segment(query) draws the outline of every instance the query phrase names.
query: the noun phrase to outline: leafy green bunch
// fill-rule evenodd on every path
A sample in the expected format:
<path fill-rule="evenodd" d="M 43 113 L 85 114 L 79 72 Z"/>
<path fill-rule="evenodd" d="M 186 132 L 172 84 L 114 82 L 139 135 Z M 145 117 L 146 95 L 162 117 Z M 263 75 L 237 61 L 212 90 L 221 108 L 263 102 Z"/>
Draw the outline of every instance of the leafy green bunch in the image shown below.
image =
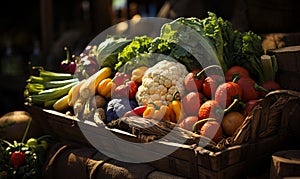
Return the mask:
<path fill-rule="evenodd" d="M 195 68 L 204 67 L 216 64 L 220 64 L 224 73 L 231 67 L 237 65 L 245 67 L 254 79 L 260 83 L 273 78 L 276 71 L 276 59 L 272 57 L 272 64 L 267 66 L 271 74 L 266 74 L 266 68 L 261 61 L 261 56 L 263 55 L 262 42 L 262 38 L 258 35 L 251 31 L 245 32 L 241 32 L 234 30 L 230 21 L 222 19 L 212 12 L 208 12 L 208 17 L 201 19 L 193 17 L 188 18 L 182 17 L 176 19 L 169 23 L 165 23 L 161 28 L 160 36 L 153 39 L 146 36 L 138 36 L 132 39 L 111 37 L 99 45 L 97 52 L 97 56 L 98 62 L 102 62 L 106 65 L 117 71 L 125 64 L 125 70 L 129 70 L 142 65 L 148 66 L 158 61 L 153 54 L 161 54 L 173 58 L 186 66 L 189 71 Z"/>

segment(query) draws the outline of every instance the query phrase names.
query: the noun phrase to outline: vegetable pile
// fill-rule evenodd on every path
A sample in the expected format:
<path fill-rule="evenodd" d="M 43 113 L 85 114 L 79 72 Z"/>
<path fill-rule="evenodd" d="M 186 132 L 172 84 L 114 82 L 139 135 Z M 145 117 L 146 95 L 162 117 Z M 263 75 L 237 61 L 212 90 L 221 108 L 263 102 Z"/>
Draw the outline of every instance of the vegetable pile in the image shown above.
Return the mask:
<path fill-rule="evenodd" d="M 40 170 L 46 160 L 46 152 L 48 148 L 48 143 L 47 141 L 49 136 L 42 136 L 38 138 L 30 138 L 25 141 L 26 136 L 31 123 L 31 119 L 28 124 L 21 142 L 14 141 L 11 143 L 3 139 L 0 139 L 0 178 L 22 178 L 27 179 L 40 178 L 41 176 Z"/>
<path fill-rule="evenodd" d="M 264 55 L 261 44 L 262 40 L 260 36 L 252 32 L 240 32 L 233 29 L 231 23 L 209 12 L 206 19 L 190 18 L 179 18 L 162 26 L 160 36 L 155 38 L 144 36 L 138 36 L 132 39 L 125 37 L 109 37 L 99 44 L 87 46 L 85 50 L 75 60 L 77 68 L 74 74 L 58 74 L 51 76 L 50 80 L 46 81 L 42 75 L 44 71 L 40 71 L 39 77 L 30 77 L 26 90 L 26 99 L 31 103 L 74 115 L 81 120 L 90 120 L 99 125 L 105 124 L 124 116 L 136 115 L 141 117 L 167 121 L 176 123 L 183 128 L 208 137 L 217 143 L 224 137 L 232 136 L 248 114 L 252 107 L 259 98 L 263 98 L 269 91 L 281 88 L 274 80 L 277 69 L 277 62 L 274 56 Z M 47 89 L 48 82 L 54 83 L 65 84 Z M 265 88 L 266 84 L 272 84 L 272 88 Z M 53 76 L 65 76 L 59 80 Z M 41 77 L 40 82 L 33 79 Z"/>

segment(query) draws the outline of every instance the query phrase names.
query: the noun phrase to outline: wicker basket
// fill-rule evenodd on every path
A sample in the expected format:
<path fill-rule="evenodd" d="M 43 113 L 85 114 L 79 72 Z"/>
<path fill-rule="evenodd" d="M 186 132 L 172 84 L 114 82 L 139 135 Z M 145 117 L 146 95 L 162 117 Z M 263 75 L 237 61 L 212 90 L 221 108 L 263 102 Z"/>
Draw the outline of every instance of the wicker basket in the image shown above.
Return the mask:
<path fill-rule="evenodd" d="M 192 178 L 224 178 L 241 177 L 252 167 L 260 161 L 264 160 L 274 152 L 279 149 L 288 136 L 289 125 L 290 121 L 289 114 L 300 109 L 294 109 L 288 104 L 295 103 L 300 104 L 300 92 L 289 90 L 278 90 L 268 94 L 264 99 L 259 100 L 237 132 L 231 137 L 225 139 L 217 144 L 208 141 L 209 145 L 202 147 L 198 146 L 200 140 L 206 139 L 203 136 L 194 134 L 178 127 L 172 123 L 162 122 L 156 124 L 149 128 L 144 128 L 144 120 L 148 123 L 154 122 L 149 119 L 140 120 L 140 118 L 134 117 L 123 117 L 109 124 L 107 130 L 111 130 L 115 134 L 119 136 L 114 143 L 122 142 L 123 139 L 135 142 L 156 142 L 156 139 L 163 137 L 172 130 L 177 132 L 170 139 L 161 145 L 168 147 L 176 147 L 173 153 L 165 157 L 150 163 L 154 167 L 159 170 L 181 176 Z M 27 106 L 29 111 L 32 115 L 33 119 L 38 121 L 44 132 L 50 134 L 58 139 L 75 141 L 86 145 L 90 145 L 88 141 L 84 136 L 78 126 L 82 122 L 75 118 L 51 110 L 47 110 L 32 106 Z M 83 124 L 91 132 L 99 135 L 99 141 L 105 141 L 112 139 L 98 132 L 100 127 L 88 124 Z M 180 139 L 187 139 L 184 145 L 173 146 Z M 102 150 L 109 151 L 114 147 L 117 151 L 117 146 L 108 145 Z M 290 108 L 286 109 L 287 105 Z"/>

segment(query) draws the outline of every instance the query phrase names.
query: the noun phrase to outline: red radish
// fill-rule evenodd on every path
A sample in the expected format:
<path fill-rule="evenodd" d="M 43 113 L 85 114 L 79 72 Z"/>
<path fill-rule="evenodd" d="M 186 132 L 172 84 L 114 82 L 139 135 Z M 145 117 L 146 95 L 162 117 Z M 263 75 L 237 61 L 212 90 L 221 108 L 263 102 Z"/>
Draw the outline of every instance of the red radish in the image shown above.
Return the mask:
<path fill-rule="evenodd" d="M 280 85 L 276 82 L 272 80 L 268 81 L 266 81 L 261 84 L 261 86 L 265 89 L 270 92 L 271 91 L 277 90 L 281 89 Z M 261 90 L 260 94 L 263 98 L 267 93 L 262 91 Z"/>
<path fill-rule="evenodd" d="M 234 99 L 238 99 L 240 100 L 242 96 L 242 90 L 240 86 L 236 83 L 232 82 L 227 82 L 218 86 L 215 93 L 215 100 L 223 107 L 227 107 L 232 103 Z"/>
<path fill-rule="evenodd" d="M 255 106 L 258 100 L 254 99 L 255 100 L 249 100 L 246 104 L 243 110 L 242 109 L 242 113 L 244 116 L 248 116 L 253 107 Z"/>
<path fill-rule="evenodd" d="M 216 100 L 209 100 L 205 102 L 201 105 L 201 106 L 198 112 L 198 115 L 199 119 L 213 118 L 219 120 L 221 120 L 223 116 L 224 110 Z"/>
<path fill-rule="evenodd" d="M 189 131 L 192 131 L 193 129 L 193 125 L 199 120 L 198 116 L 187 116 L 187 117 L 180 121 L 179 125 L 180 127 L 185 129 Z M 198 130 L 202 129 L 201 128 L 201 126 L 199 126 Z"/>
<path fill-rule="evenodd" d="M 197 74 L 203 70 L 198 68 L 193 70 L 189 73 L 188 73 L 184 80 L 184 85 L 187 92 L 196 91 L 201 91 L 203 82 L 205 77 L 204 74 L 198 75 Z"/>
<path fill-rule="evenodd" d="M 216 143 L 217 143 L 222 140 L 223 132 L 222 133 L 222 128 L 219 122 L 217 122 L 217 120 L 213 118 L 207 118 L 209 119 L 204 119 L 199 121 L 194 124 L 193 128 L 193 132 L 197 132 L 197 130 L 195 130 L 199 128 L 199 126 L 202 126 L 200 130 L 200 134 L 210 139 Z"/>
<path fill-rule="evenodd" d="M 205 101 L 205 97 L 202 93 L 198 92 L 190 92 L 182 98 L 182 105 L 184 112 L 188 115 L 197 115 L 199 109 L 201 105 Z"/>
<path fill-rule="evenodd" d="M 257 99 L 259 98 L 259 93 L 261 88 L 252 78 L 248 77 L 243 77 L 245 78 L 240 78 L 236 83 L 240 86 L 242 90 L 242 94 L 241 99 L 243 102 L 246 102 L 250 100 Z"/>
<path fill-rule="evenodd" d="M 241 77 L 239 78 L 248 77 L 250 76 L 248 70 L 246 68 L 239 66 L 234 66 L 232 67 L 226 71 L 225 76 L 225 80 L 228 82 L 230 82 L 238 75 Z"/>
<path fill-rule="evenodd" d="M 218 86 L 224 82 L 223 78 L 221 77 L 223 76 L 217 75 L 211 75 L 207 77 L 206 77 L 203 83 L 202 92 L 203 90 L 204 95 L 208 98 L 213 98 L 216 90 Z"/>

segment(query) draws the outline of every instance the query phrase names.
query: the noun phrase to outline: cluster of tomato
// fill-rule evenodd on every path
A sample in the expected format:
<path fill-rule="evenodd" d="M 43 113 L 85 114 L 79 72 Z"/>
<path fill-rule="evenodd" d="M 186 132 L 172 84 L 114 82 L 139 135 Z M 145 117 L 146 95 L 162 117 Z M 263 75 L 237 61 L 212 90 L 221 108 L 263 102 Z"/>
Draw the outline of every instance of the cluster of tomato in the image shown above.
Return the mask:
<path fill-rule="evenodd" d="M 182 99 L 182 106 L 186 117 L 181 120 L 179 125 L 183 128 L 198 133 L 207 137 L 218 143 L 225 136 L 232 136 L 241 125 L 248 114 L 257 101 L 259 99 L 265 96 L 270 91 L 280 89 L 280 86 L 274 81 L 268 81 L 258 85 L 250 76 L 246 68 L 239 66 L 232 66 L 225 74 L 225 80 L 223 75 L 214 74 L 206 76 L 204 73 L 209 68 L 216 68 L 216 66 L 210 66 L 204 69 L 196 69 L 190 72 L 185 78 L 184 83 L 187 93 Z"/>
<path fill-rule="evenodd" d="M 40 139 L 32 138 L 28 139 L 26 143 L 20 142 L 18 144 L 15 140 L 13 144 L 5 140 L 1 140 L 0 150 L 1 160 L 0 164 L 0 169 L 1 175 L 10 178 L 38 178 L 39 174 L 39 168 L 43 165 L 45 158 L 46 151 L 48 147 L 48 142 L 41 137 Z"/>

